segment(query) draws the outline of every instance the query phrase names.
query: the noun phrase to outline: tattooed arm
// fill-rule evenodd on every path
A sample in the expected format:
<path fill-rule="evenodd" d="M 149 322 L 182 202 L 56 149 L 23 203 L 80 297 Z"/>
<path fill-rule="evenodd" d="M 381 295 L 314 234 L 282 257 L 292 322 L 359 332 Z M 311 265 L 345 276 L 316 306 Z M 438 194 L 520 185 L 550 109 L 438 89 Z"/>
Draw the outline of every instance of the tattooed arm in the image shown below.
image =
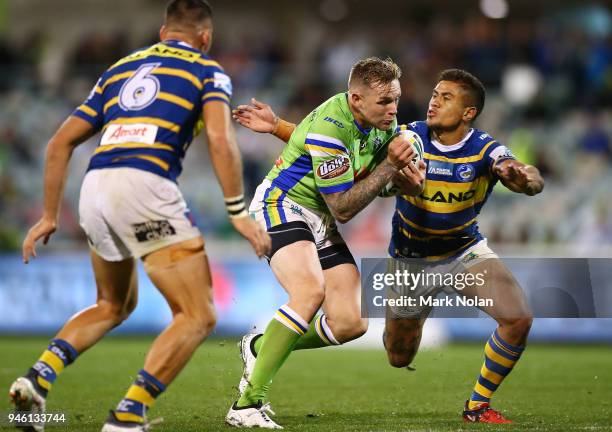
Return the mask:
<path fill-rule="evenodd" d="M 346 191 L 337 193 L 327 194 L 323 194 L 323 197 L 335 219 L 341 223 L 346 223 L 370 203 L 390 180 L 393 175 L 398 172 L 386 159 L 367 177 L 363 180 L 358 182 Z"/>
<path fill-rule="evenodd" d="M 327 194 L 322 194 L 325 201 L 335 219 L 341 223 L 346 223 L 370 203 L 397 172 L 411 162 L 415 152 L 413 146 L 401 135 L 393 139 L 389 145 L 387 158 L 380 164 L 375 169 L 369 176 L 353 185 L 350 189 L 342 192 Z"/>

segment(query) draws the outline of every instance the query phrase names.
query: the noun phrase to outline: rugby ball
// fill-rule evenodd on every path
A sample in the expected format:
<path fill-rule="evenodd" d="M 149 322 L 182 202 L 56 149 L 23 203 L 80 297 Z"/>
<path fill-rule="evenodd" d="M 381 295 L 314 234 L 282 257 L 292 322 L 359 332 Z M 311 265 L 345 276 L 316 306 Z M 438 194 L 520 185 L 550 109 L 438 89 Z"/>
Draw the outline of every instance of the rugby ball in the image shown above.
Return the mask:
<path fill-rule="evenodd" d="M 405 130 L 401 130 L 400 134 L 407 138 L 408 142 L 412 145 L 415 150 L 415 155 L 412 160 L 412 163 L 417 167 L 418 162 L 423 159 L 424 146 L 422 140 L 418 134 L 411 130 L 407 129 Z M 383 197 L 389 197 L 394 196 L 401 192 L 399 187 L 397 187 L 391 180 L 383 189 L 378 196 Z"/>

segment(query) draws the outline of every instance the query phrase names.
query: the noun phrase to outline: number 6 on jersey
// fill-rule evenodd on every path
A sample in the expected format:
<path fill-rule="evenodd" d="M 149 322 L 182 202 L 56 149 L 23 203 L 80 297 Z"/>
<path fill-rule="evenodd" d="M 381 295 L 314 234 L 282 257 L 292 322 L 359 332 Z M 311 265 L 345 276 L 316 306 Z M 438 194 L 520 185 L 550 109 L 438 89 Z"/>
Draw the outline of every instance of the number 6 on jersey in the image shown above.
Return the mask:
<path fill-rule="evenodd" d="M 123 110 L 128 111 L 133 111 L 140 110 L 147 107 L 154 101 L 158 94 L 160 89 L 160 85 L 159 81 L 152 73 L 161 63 L 148 63 L 139 67 L 129 80 L 125 82 L 120 90 L 118 103 Z"/>

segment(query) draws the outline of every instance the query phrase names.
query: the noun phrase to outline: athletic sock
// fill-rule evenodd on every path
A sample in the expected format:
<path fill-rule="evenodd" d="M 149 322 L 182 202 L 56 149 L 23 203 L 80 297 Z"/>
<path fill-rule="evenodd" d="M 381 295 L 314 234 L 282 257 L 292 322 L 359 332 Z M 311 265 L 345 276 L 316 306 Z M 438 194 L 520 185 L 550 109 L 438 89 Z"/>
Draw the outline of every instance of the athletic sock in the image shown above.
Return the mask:
<path fill-rule="evenodd" d="M 327 323 L 327 318 L 325 314 L 320 314 L 313 319 L 309 326 L 308 331 L 300 338 L 292 350 L 313 349 L 335 345 L 340 345 L 340 344 L 332 333 L 331 329 Z M 251 342 L 251 352 L 256 356 L 260 349 L 263 341 L 261 336 L 256 336 Z"/>
<path fill-rule="evenodd" d="M 71 344 L 61 339 L 53 339 L 48 346 L 39 359 L 28 371 L 26 375 L 33 383 L 39 393 L 46 398 L 49 391 L 60 373 L 78 357 L 78 353 Z"/>
<path fill-rule="evenodd" d="M 261 344 L 249 384 L 237 403 L 238 407 L 250 406 L 266 399 L 268 390 L 273 378 L 286 360 L 300 337 L 305 334 L 308 328 L 308 322 L 301 317 L 287 305 L 283 305 L 276 313 L 268 325 L 261 339 Z"/>
<path fill-rule="evenodd" d="M 156 398 L 165 390 L 166 386 L 145 370 L 141 370 L 133 384 L 131 385 L 123 399 L 119 403 L 115 411 L 115 415 L 118 420 L 124 422 L 143 423 L 145 418 L 146 411 L 152 406 Z"/>
<path fill-rule="evenodd" d="M 485 360 L 471 396 L 467 406 L 469 410 L 473 409 L 484 402 L 489 403 L 491 397 L 503 380 L 509 374 L 524 350 L 524 346 L 513 346 L 502 339 L 496 329 L 487 342 L 485 346 Z"/>

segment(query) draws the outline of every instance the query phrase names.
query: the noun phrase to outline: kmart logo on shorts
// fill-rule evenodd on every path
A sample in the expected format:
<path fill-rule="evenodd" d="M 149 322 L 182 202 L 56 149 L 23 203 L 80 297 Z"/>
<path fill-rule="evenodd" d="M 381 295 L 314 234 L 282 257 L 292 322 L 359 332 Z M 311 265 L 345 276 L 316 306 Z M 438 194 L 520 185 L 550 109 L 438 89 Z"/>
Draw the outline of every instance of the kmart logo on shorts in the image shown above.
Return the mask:
<path fill-rule="evenodd" d="M 350 160 L 345 157 L 341 156 L 332 160 L 326 161 L 319 165 L 316 172 L 318 177 L 322 179 L 330 179 L 338 177 L 345 173 L 349 170 L 350 166 Z"/>

